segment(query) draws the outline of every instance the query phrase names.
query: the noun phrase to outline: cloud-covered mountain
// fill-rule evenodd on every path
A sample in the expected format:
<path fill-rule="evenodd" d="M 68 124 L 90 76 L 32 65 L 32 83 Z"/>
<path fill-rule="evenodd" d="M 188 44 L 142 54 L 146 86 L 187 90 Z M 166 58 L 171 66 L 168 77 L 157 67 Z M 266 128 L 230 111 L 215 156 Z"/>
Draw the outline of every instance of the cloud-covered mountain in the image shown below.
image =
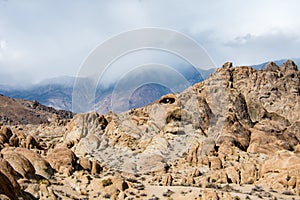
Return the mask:
<path fill-rule="evenodd" d="M 172 92 L 180 92 L 190 86 L 207 78 L 208 75 L 214 72 L 214 68 L 207 70 L 196 71 L 193 67 L 189 67 L 179 72 L 179 76 L 183 77 L 181 82 L 171 75 L 163 72 L 163 70 L 156 73 L 145 73 L 141 72 L 135 76 L 126 78 L 123 80 L 122 84 L 116 82 L 108 87 L 98 87 L 96 92 L 95 107 L 99 113 L 107 113 L 111 110 L 118 112 L 126 111 L 126 110 L 143 106 L 148 104 L 158 99 L 165 94 Z M 72 98 L 73 88 L 76 78 L 67 76 L 63 76 L 45 80 L 30 87 L 24 88 L 11 87 L 6 85 L 0 85 L 0 93 L 13 98 L 19 98 L 29 100 L 36 100 L 42 104 L 48 106 L 61 110 L 72 110 Z M 157 84 L 156 82 L 145 82 L 146 79 L 154 79 L 158 77 L 158 75 L 160 80 L 166 78 L 167 84 L 169 81 L 169 85 L 165 86 L 161 84 Z M 143 82 L 146 84 L 141 84 L 136 88 L 130 88 L 133 81 Z M 122 102 L 127 98 L 129 104 Z"/>
<path fill-rule="evenodd" d="M 145 73 L 141 72 L 133 77 L 130 77 L 117 83 L 113 84 L 108 87 L 103 87 L 99 86 L 96 91 L 94 104 L 97 112 L 105 114 L 111 110 L 117 113 L 125 111 L 130 109 L 144 106 L 158 99 L 162 96 L 169 93 L 175 93 L 180 92 L 192 85 L 196 83 L 204 80 L 215 71 L 215 68 L 198 71 L 191 67 L 179 72 L 184 77 L 184 81 L 177 80 L 178 77 L 175 77 L 162 71 L 158 73 Z M 28 88 L 22 88 L 10 87 L 6 85 L 0 85 L 0 93 L 13 98 L 19 98 L 29 100 L 36 100 L 42 104 L 48 106 L 61 110 L 72 110 L 72 98 L 73 88 L 76 78 L 67 76 L 63 76 L 45 80 Z M 166 78 L 169 85 L 165 85 L 152 82 L 146 83 L 146 79 L 152 80 L 156 77 L 161 75 L 160 79 Z M 259 69 L 263 69 L 268 62 L 256 65 L 252 65 L 252 68 Z M 147 84 L 140 84 L 134 89 L 130 89 L 130 85 L 134 82 L 143 82 L 143 81 Z M 277 65 L 281 66 L 287 59 L 283 59 L 274 61 Z M 298 66 L 300 66 L 300 58 L 293 59 Z"/>
<path fill-rule="evenodd" d="M 71 110 L 72 102 L 72 96 L 73 86 L 71 85 L 65 85 L 60 83 L 54 82 L 50 82 L 46 81 L 24 89 L 6 86 L 0 86 L 0 93 L 6 96 L 8 96 L 12 98 L 16 98 L 30 100 L 36 100 L 42 104 L 51 107 L 53 107 L 60 110 Z M 60 81 L 65 79 L 65 77 L 60 78 L 62 79 L 58 78 Z"/>

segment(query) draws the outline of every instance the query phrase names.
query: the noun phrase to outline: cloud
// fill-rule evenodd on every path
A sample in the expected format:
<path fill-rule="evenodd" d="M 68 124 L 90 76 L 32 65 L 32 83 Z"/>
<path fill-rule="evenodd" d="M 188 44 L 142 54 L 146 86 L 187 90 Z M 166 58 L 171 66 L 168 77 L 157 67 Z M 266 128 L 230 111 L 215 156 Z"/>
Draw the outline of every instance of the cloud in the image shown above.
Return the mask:
<path fill-rule="evenodd" d="M 245 44 L 250 40 L 251 40 L 252 37 L 250 33 L 249 33 L 244 36 L 240 36 L 236 37 L 232 40 L 228 42 L 225 42 L 224 45 L 226 46 L 237 47 Z"/>
<path fill-rule="evenodd" d="M 47 78 L 62 75 L 76 75 L 82 62 L 95 47 L 116 34 L 133 29 L 145 27 L 159 27 L 173 29 L 187 34 L 204 47 L 215 62 L 219 67 L 224 61 L 233 60 L 237 64 L 251 64 L 271 59 L 279 59 L 285 57 L 300 57 L 296 54 L 300 48 L 299 40 L 300 32 L 300 18 L 298 10 L 300 2 L 296 0 L 270 0 L 262 1 L 256 0 L 249 2 L 235 0 L 217 1 L 201 1 L 193 0 L 186 2 L 175 0 L 160 1 L 156 0 L 150 1 L 74 1 L 65 0 L 57 4 L 50 0 L 40 1 L 36 0 L 30 1 L 23 1 L 9 0 L 0 2 L 0 40 L 6 43 L 0 45 L 0 72 L 6 71 L 21 81 L 27 80 L 35 82 Z"/>
<path fill-rule="evenodd" d="M 223 52 L 227 51 L 226 52 L 229 60 L 233 61 L 239 65 L 243 65 L 258 64 L 270 60 L 276 60 L 286 58 L 297 58 L 300 56 L 298 50 L 300 47 L 300 36 L 291 34 L 287 34 L 280 32 L 273 32 L 255 36 L 249 34 L 245 36 L 238 37 L 233 40 L 228 41 L 224 43 Z"/>
<path fill-rule="evenodd" d="M 6 41 L 4 40 L 0 40 L 0 50 L 4 50 L 6 47 Z"/>
<path fill-rule="evenodd" d="M 0 38 L 0 63 L 2 59 L 3 61 L 4 58 L 4 54 L 3 56 L 6 46 L 6 41 L 5 40 L 1 40 Z"/>

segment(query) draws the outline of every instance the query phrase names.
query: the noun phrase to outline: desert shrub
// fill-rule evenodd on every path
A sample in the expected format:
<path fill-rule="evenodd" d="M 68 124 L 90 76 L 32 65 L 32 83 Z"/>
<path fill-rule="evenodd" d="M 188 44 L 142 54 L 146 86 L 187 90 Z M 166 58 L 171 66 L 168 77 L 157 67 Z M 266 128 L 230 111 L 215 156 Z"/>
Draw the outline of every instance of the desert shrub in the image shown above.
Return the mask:
<path fill-rule="evenodd" d="M 109 177 L 109 179 L 102 180 L 102 184 L 104 188 L 105 187 L 112 185 L 112 181 Z"/>

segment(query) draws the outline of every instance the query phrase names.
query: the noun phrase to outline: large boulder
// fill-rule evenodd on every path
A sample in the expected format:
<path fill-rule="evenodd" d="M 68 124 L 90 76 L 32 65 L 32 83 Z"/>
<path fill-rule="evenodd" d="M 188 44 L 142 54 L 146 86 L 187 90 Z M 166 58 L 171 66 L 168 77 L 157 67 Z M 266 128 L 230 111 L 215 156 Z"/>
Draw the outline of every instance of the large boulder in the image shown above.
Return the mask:
<path fill-rule="evenodd" d="M 2 127 L 0 131 L 0 134 L 4 135 L 9 141 L 10 138 L 13 134 L 10 128 L 8 127 Z"/>
<path fill-rule="evenodd" d="M 35 169 L 34 167 L 26 157 L 19 153 L 18 153 L 11 151 L 5 151 L 7 152 L 3 152 L 3 155 L 4 159 L 8 161 L 9 163 L 15 170 L 17 172 L 24 178 L 34 178 L 35 174 Z"/>
<path fill-rule="evenodd" d="M 290 126 L 289 122 L 284 118 L 276 114 L 272 113 L 272 117 L 265 117 L 251 129 L 251 139 L 249 147 L 247 150 L 250 153 L 262 153 L 272 155 L 280 150 L 293 150 L 299 143 L 299 135 L 297 131 L 299 127 L 300 123 L 295 123 Z M 266 115 L 270 115 L 270 113 L 266 113 Z"/>
<path fill-rule="evenodd" d="M 65 135 L 64 141 L 67 143 L 71 141 L 78 141 L 82 138 L 87 136 L 90 132 L 100 132 L 105 129 L 108 123 L 104 116 L 94 112 L 92 113 L 80 114 L 76 115 L 68 125 L 68 130 L 66 134 Z"/>
<path fill-rule="evenodd" d="M 279 151 L 274 155 L 269 158 L 270 159 L 265 160 L 261 167 L 260 177 L 261 176 L 262 177 L 266 175 L 268 173 L 276 172 L 287 171 L 300 168 L 300 155 L 298 155 L 292 152 L 284 150 L 280 151 Z"/>
<path fill-rule="evenodd" d="M 263 162 L 261 167 L 260 174 L 260 179 L 257 184 L 261 184 L 266 185 L 273 188 L 278 191 L 288 191 L 298 195 L 300 195 L 300 176 L 299 172 L 300 164 L 300 156 L 290 151 L 282 150 L 271 156 Z"/>
<path fill-rule="evenodd" d="M 91 191 L 93 191 L 91 190 L 98 191 L 100 190 L 102 193 L 101 198 L 98 199 L 105 199 L 105 195 L 109 193 L 110 199 L 120 199 L 118 198 L 117 198 L 120 192 L 123 192 L 129 188 L 129 186 L 128 182 L 124 180 L 125 179 L 119 176 L 121 175 L 115 174 L 115 176 L 107 176 L 100 179 L 95 179 L 91 180 L 91 184 L 86 188 Z"/>
<path fill-rule="evenodd" d="M 0 144 L 2 144 L 2 145 L 6 143 L 9 143 L 9 140 L 10 138 L 13 134 L 10 128 L 6 127 L 1 127 L 0 132 Z"/>
<path fill-rule="evenodd" d="M 11 200 L 16 200 L 18 199 L 16 195 L 15 190 L 12 184 L 9 179 L 10 178 L 7 178 L 0 170 L 0 194 L 2 194 L 6 196 Z M 0 198 L 2 199 L 1 196 Z"/>
<path fill-rule="evenodd" d="M 14 192 L 17 193 L 20 191 L 20 186 L 17 181 L 18 178 L 22 178 L 21 177 L 12 167 L 5 159 L 1 158 L 0 159 L 0 172 L 6 176 L 13 187 Z"/>
<path fill-rule="evenodd" d="M 92 167 L 92 163 L 89 159 L 85 157 L 83 157 L 79 158 L 79 161 L 78 161 L 81 168 L 88 171 L 91 171 Z"/>
<path fill-rule="evenodd" d="M 54 174 L 54 170 L 53 169 L 48 162 L 37 153 L 31 150 L 24 148 L 16 148 L 14 151 L 17 153 L 22 154 L 25 158 L 29 160 L 30 162 L 34 167 L 37 175 L 39 175 L 45 178 L 49 178 Z"/>
<path fill-rule="evenodd" d="M 240 177 L 241 175 L 241 184 L 251 184 L 255 183 L 255 182 L 257 179 L 258 175 L 256 167 L 254 163 L 249 162 L 247 163 L 243 163 L 241 170 Z"/>
<path fill-rule="evenodd" d="M 25 147 L 29 149 L 37 147 L 39 147 L 37 140 L 34 136 L 30 135 L 27 135 L 25 145 Z"/>
<path fill-rule="evenodd" d="M 68 175 L 72 174 L 75 168 L 76 163 L 77 159 L 76 155 L 69 149 L 65 147 L 59 147 L 61 148 L 56 148 L 51 152 L 47 155 L 46 159 L 55 170 L 62 174 Z"/>

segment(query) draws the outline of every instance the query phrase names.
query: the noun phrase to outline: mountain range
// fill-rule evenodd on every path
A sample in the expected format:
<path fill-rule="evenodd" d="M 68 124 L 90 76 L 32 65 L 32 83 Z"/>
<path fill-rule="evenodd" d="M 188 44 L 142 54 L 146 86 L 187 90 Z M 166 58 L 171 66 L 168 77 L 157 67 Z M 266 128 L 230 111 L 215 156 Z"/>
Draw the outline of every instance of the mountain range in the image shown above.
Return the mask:
<path fill-rule="evenodd" d="M 208 76 L 214 72 L 216 68 L 212 68 L 207 70 L 196 70 L 192 67 L 188 67 L 181 71 L 180 72 L 188 82 L 188 84 L 183 86 L 176 84 L 176 79 L 171 85 L 172 88 L 178 88 L 177 91 L 171 91 L 169 87 L 154 83 L 150 83 L 143 85 L 135 90 L 131 95 L 127 89 L 121 90 L 122 89 L 116 90 L 117 82 L 107 87 L 98 87 L 96 92 L 95 109 L 98 113 L 106 114 L 111 110 L 118 113 L 134 108 L 142 107 L 158 99 L 162 96 L 171 92 L 175 93 L 177 92 L 181 92 L 188 87 L 198 82 L 205 80 Z M 0 94 L 2 94 L 12 98 L 18 98 L 28 100 L 35 100 L 44 105 L 60 110 L 77 111 L 72 109 L 72 101 L 73 87 L 76 80 L 76 77 L 63 76 L 45 80 L 30 87 L 22 88 L 17 88 L 4 85 L 0 85 Z M 252 68 L 259 69 L 263 69 L 268 62 L 251 66 Z M 273 61 L 280 66 L 288 59 L 280 59 L 282 60 Z M 155 75 L 147 73 L 148 74 L 142 74 L 148 78 Z M 300 59 L 294 59 L 295 63 L 300 64 Z M 143 80 L 142 75 L 134 78 Z M 125 81 L 127 86 L 132 80 Z M 128 100 L 128 104 L 123 102 Z M 130 94 L 130 98 L 126 96 Z"/>
<path fill-rule="evenodd" d="M 0 94 L 2 94 L 12 98 L 17 98 L 29 100 L 35 100 L 44 105 L 52 107 L 59 110 L 72 110 L 72 99 L 73 87 L 77 77 L 62 76 L 46 80 L 27 88 L 21 88 L 10 87 L 6 85 L 0 85 Z M 146 84 L 136 89 L 130 98 L 130 108 L 121 105 L 118 112 L 125 111 L 129 109 L 144 106 L 160 98 L 161 96 L 171 92 L 180 92 L 190 86 L 207 78 L 208 75 L 212 73 L 215 69 L 203 70 L 198 71 L 192 67 L 180 72 L 189 83 L 185 86 L 176 84 L 176 80 L 173 81 L 173 85 L 170 85 L 178 91 L 172 91 L 164 86 L 159 84 L 151 83 Z M 103 114 L 108 113 L 109 110 L 112 110 L 112 95 L 115 90 L 116 83 L 105 87 L 98 86 L 96 93 L 95 105 L 98 112 Z M 136 78 L 142 80 L 144 75 L 151 79 L 152 74 L 143 74 Z M 127 95 L 128 91 L 122 91 L 122 94 L 116 94 L 123 97 Z M 127 86 L 132 80 L 129 79 L 125 81 Z M 115 105 L 119 102 L 114 101 Z"/>
<path fill-rule="evenodd" d="M 270 61 L 259 64 L 251 65 L 251 67 L 258 70 L 263 69 L 264 69 L 266 65 L 266 64 Z M 283 66 L 281 65 L 287 61 L 287 59 L 279 59 L 281 60 L 272 61 L 275 63 L 279 66 Z M 294 58 L 292 59 L 299 67 L 300 62 L 300 58 Z"/>

